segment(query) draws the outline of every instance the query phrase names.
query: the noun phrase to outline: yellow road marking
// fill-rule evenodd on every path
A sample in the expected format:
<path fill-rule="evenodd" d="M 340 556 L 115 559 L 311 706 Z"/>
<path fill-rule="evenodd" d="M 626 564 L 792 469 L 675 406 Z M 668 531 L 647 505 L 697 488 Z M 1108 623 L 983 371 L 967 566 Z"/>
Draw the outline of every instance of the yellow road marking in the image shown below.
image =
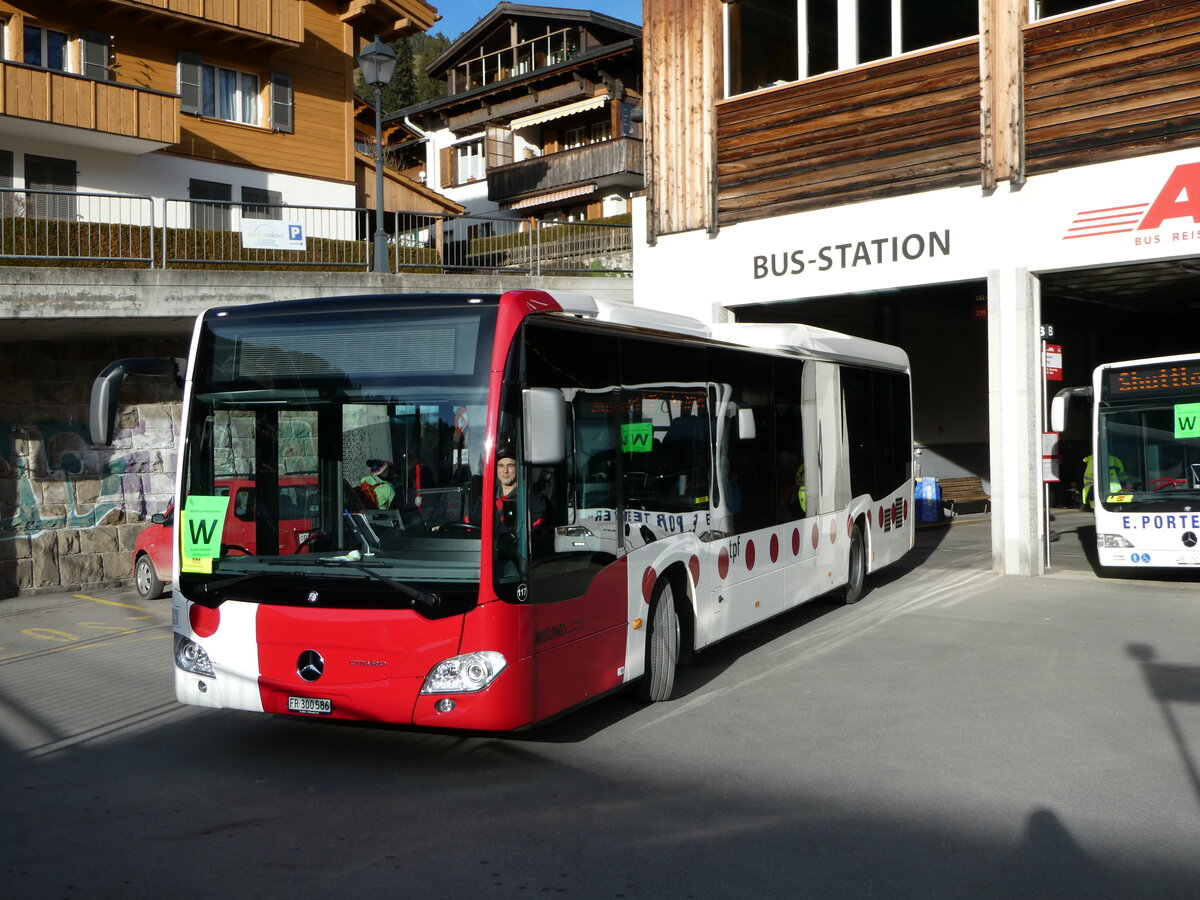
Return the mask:
<path fill-rule="evenodd" d="M 140 612 L 149 612 L 145 608 L 121 602 L 104 599 L 82 594 L 76 594 L 75 597 L 77 598 L 112 606 L 134 610 Z"/>

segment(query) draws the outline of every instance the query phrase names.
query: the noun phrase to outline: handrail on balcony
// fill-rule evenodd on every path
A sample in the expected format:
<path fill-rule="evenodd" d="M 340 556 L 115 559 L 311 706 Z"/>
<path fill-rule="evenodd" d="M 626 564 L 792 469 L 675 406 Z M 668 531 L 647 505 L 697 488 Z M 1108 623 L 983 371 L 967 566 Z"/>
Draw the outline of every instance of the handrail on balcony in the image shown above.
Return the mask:
<path fill-rule="evenodd" d="M 478 56 L 455 67 L 452 80 L 453 93 L 459 93 L 564 62 L 580 54 L 583 46 L 579 27 L 568 27 L 519 43 L 507 48 Z"/>

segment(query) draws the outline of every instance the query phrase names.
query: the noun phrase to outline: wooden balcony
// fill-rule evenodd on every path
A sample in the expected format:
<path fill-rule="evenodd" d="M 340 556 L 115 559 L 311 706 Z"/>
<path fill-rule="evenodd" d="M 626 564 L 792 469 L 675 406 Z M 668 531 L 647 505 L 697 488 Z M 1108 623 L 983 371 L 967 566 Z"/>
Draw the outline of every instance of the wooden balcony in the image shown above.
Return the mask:
<path fill-rule="evenodd" d="M 487 173 L 489 200 L 495 202 L 511 201 L 529 194 L 553 190 L 588 182 L 600 182 L 604 185 L 641 186 L 644 174 L 642 141 L 634 138 L 622 137 L 492 168 Z"/>
<path fill-rule="evenodd" d="M 110 7 L 121 7 L 145 20 L 161 19 L 168 27 L 190 26 L 199 32 L 208 31 L 220 34 L 223 41 L 235 36 L 249 39 L 254 43 L 267 43 L 298 46 L 304 41 L 303 6 L 302 0 L 96 0 Z"/>
<path fill-rule="evenodd" d="M 179 99 L 176 95 L 113 82 L 104 82 L 72 74 L 3 61 L 0 66 L 0 134 L 31 136 L 99 149 L 139 154 L 176 143 L 179 139 Z"/>

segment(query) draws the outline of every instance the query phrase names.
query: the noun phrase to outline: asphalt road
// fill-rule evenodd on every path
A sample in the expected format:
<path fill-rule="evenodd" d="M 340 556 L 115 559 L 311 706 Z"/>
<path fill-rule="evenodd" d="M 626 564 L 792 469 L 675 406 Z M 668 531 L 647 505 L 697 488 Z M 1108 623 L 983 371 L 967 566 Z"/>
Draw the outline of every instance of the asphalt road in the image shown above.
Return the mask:
<path fill-rule="evenodd" d="M 431 897 L 563 895 L 592 898 L 859 897 L 1200 897 L 1200 586 L 1196 581 L 1097 579 L 1083 562 L 1037 580 L 989 573 L 986 519 L 924 530 L 906 563 L 873 580 L 864 601 L 850 608 L 819 601 L 706 651 L 678 679 L 678 700 L 648 707 L 620 694 L 531 732 L 505 737 L 432 734 L 178 707 L 172 700 L 168 601 L 140 604 L 131 591 L 0 600 L 0 895 L 6 898 Z M 1064 529 L 1064 548 L 1086 545 Z"/>

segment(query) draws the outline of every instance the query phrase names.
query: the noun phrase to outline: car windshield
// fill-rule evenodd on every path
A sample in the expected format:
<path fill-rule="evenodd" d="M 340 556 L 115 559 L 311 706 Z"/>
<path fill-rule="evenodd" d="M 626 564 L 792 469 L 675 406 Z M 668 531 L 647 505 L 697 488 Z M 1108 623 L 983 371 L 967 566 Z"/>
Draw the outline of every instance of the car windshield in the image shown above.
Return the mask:
<path fill-rule="evenodd" d="M 479 524 L 466 521 L 480 491 L 488 374 L 495 306 L 459 298 L 384 303 L 372 304 L 330 301 L 278 305 L 283 309 L 211 312 L 202 325 L 188 419 L 180 565 L 182 589 L 265 573 L 365 580 L 364 567 L 384 576 L 372 584 L 467 585 L 480 579 Z"/>

